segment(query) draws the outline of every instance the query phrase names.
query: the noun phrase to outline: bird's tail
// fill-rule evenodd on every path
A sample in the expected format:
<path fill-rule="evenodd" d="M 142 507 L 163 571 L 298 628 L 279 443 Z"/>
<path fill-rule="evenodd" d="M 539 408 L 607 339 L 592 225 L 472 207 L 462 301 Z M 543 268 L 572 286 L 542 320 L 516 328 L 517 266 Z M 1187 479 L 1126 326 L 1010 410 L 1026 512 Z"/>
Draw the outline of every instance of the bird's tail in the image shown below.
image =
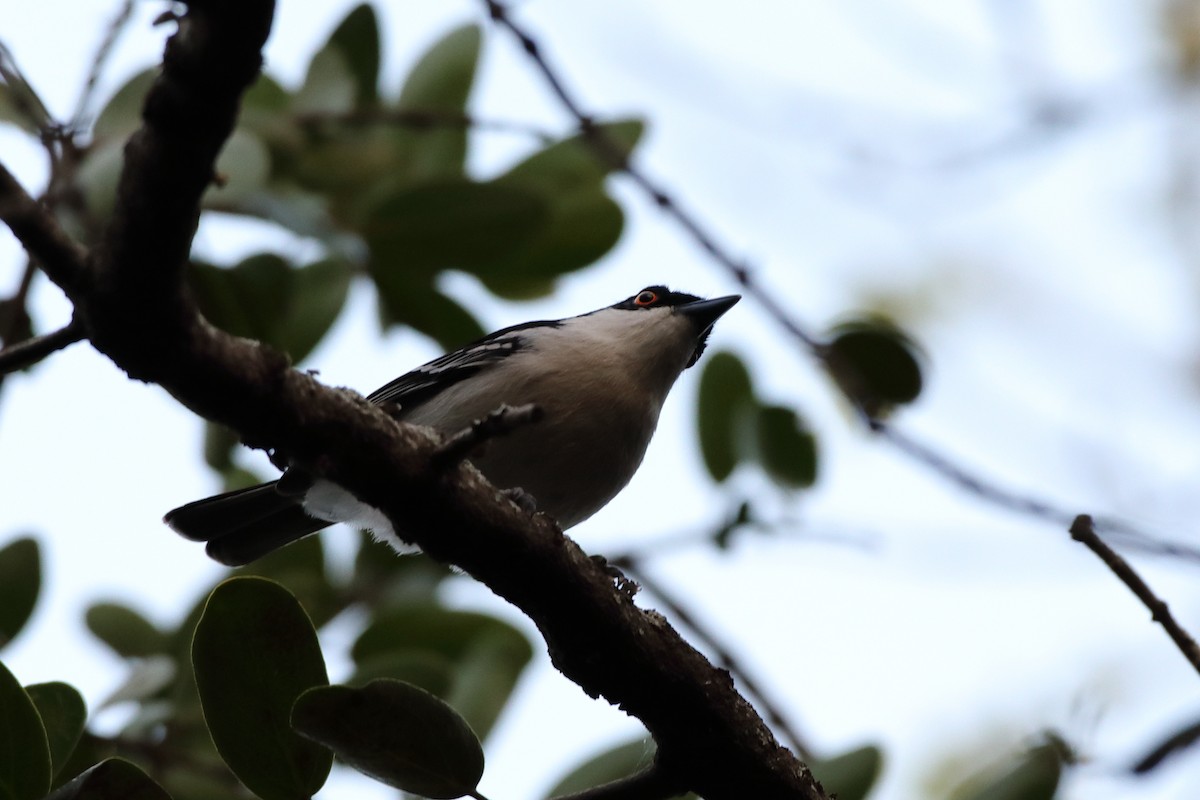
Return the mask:
<path fill-rule="evenodd" d="M 163 518 L 167 525 L 188 539 L 207 542 L 206 551 L 210 557 L 229 566 L 240 566 L 251 562 L 289 543 L 329 526 L 331 523 L 314 518 L 305 513 L 296 497 L 280 493 L 276 481 L 217 495 L 192 502 L 169 511 Z"/>

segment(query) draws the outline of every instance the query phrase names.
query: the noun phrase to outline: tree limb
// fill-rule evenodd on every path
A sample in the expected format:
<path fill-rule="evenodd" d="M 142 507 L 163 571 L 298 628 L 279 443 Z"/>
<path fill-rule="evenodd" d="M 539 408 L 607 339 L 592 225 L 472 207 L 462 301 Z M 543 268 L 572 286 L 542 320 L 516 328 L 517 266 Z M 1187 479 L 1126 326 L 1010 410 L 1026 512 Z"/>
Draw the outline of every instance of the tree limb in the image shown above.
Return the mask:
<path fill-rule="evenodd" d="M 85 338 L 85 331 L 75 318 L 66 325 L 53 332 L 21 341 L 0 350 L 0 376 L 36 363 L 51 354 Z"/>
<path fill-rule="evenodd" d="M 544 516 L 530 517 L 508 502 L 468 463 L 440 472 L 430 468 L 441 442 L 427 429 L 400 424 L 353 392 L 324 387 L 269 348 L 213 329 L 199 316 L 184 287 L 183 270 L 217 153 L 234 125 L 240 94 L 256 78 L 273 11 L 272 0 L 194 0 L 167 44 L 162 71 L 146 97 L 143 126 L 129 141 L 113 219 L 90 258 L 85 280 L 79 277 L 80 250 L 47 233 L 45 215 L 30 214 L 14 181 L 0 181 L 0 208 L 26 211 L 3 216 L 25 226 L 17 235 L 35 257 L 56 263 L 45 272 L 69 294 L 94 346 L 135 379 L 159 384 L 194 412 L 239 431 L 249 445 L 280 450 L 296 463 L 343 486 L 385 514 L 411 540 L 436 559 L 458 565 L 526 613 L 540 629 L 556 667 L 593 697 L 602 696 L 643 721 L 658 744 L 658 769 L 708 798 L 825 798 L 806 768 L 777 742 L 749 704 L 736 693 L 730 677 L 685 643 L 661 615 L 639 609 L 613 586 L 612 578 Z"/>

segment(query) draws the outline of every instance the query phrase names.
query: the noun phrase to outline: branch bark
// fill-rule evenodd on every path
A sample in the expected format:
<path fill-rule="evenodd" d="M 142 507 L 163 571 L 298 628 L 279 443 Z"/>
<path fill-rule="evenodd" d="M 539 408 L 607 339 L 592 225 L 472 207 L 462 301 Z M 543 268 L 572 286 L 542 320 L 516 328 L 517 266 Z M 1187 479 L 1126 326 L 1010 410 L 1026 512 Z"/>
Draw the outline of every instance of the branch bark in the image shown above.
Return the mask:
<path fill-rule="evenodd" d="M 279 451 L 311 472 L 333 480 L 385 513 L 399 531 L 435 558 L 458 565 L 527 614 L 542 632 L 555 667 L 594 697 L 602 696 L 643 721 L 658 744 L 657 769 L 675 786 L 685 785 L 708 798 L 824 798 L 821 788 L 791 752 L 780 746 L 750 705 L 736 691 L 729 676 L 688 645 L 659 614 L 638 609 L 611 577 L 544 516 L 529 517 L 505 499 L 468 464 L 432 469 L 443 444 L 431 431 L 398 423 L 353 392 L 324 387 L 266 346 L 218 332 L 199 316 L 184 286 L 183 270 L 217 153 L 234 126 L 240 95 L 257 75 L 273 12 L 272 0 L 194 0 L 167 44 L 162 71 L 147 96 L 143 127 L 129 140 L 112 223 L 84 265 L 81 252 L 4 172 L 0 177 L 0 214 L 71 300 L 93 346 L 136 379 L 160 385 L 192 411 L 237 430 L 249 445 Z"/>

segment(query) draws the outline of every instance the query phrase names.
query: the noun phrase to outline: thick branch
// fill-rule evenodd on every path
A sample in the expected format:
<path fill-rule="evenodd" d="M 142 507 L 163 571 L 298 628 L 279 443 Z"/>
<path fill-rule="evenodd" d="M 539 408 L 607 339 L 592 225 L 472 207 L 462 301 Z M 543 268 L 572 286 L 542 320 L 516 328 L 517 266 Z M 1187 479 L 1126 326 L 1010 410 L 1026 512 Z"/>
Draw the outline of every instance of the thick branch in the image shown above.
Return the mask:
<path fill-rule="evenodd" d="M 270 1 L 196 0 L 168 44 L 162 73 L 147 96 L 143 128 L 129 141 L 113 222 L 93 254 L 87 282 L 65 286 L 95 346 L 135 378 L 160 384 L 191 410 L 235 429 L 252 445 L 277 449 L 313 473 L 330 478 L 385 513 L 402 533 L 434 557 L 460 566 L 527 614 L 542 631 L 555 666 L 592 696 L 602 696 L 643 721 L 659 745 L 658 769 L 708 798 L 820 798 L 825 796 L 802 764 L 778 744 L 751 707 L 737 694 L 729 677 L 683 641 L 660 615 L 642 610 L 614 587 L 612 578 L 546 518 L 524 515 L 466 463 L 441 472 L 430 467 L 442 444 L 430 431 L 396 422 L 354 393 L 325 388 L 266 347 L 219 332 L 200 319 L 182 287 L 182 271 L 198 216 L 199 199 L 211 178 L 215 157 L 233 124 L 240 94 L 256 76 L 273 9 Z M 21 239 L 37 258 L 44 236 Z M 13 194 L 0 185 L 0 203 Z"/>
<path fill-rule="evenodd" d="M 15 178 L 4 166 L 0 164 L 0 217 L 30 254 L 53 281 L 68 291 L 77 285 L 85 271 L 87 253 L 85 249 L 63 232 L 47 209 L 28 194 Z"/>
<path fill-rule="evenodd" d="M 1070 526 L 1071 537 L 1080 542 L 1093 551 L 1138 598 L 1151 611 L 1152 619 L 1163 627 L 1176 645 L 1196 671 L 1200 673 L 1200 646 L 1175 620 L 1166 603 L 1157 596 L 1126 561 L 1100 539 L 1095 530 L 1092 518 L 1087 515 L 1078 515 Z"/>

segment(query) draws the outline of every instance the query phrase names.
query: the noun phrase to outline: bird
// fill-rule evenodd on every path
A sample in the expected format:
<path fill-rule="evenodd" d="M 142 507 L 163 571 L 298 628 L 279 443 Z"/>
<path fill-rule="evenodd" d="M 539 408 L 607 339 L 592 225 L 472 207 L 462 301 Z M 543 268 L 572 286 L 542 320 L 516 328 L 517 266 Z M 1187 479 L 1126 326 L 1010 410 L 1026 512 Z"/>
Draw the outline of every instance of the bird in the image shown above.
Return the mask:
<path fill-rule="evenodd" d="M 536 506 L 566 530 L 594 515 L 626 486 L 642 462 L 668 393 L 680 375 L 700 359 L 715 322 L 741 299 L 739 294 L 707 299 L 654 284 L 613 305 L 565 319 L 532 321 L 503 328 L 402 375 L 368 395 L 369 402 L 390 407 L 397 419 L 453 435 L 502 406 L 533 404 L 540 408 L 541 420 L 484 443 L 469 459 L 494 486 Z M 240 566 L 340 521 L 365 529 L 401 553 L 413 551 L 382 513 L 358 500 L 344 488 L 292 466 L 278 480 L 193 501 L 167 512 L 163 522 L 187 539 L 206 542 L 206 554 L 227 566 Z"/>

